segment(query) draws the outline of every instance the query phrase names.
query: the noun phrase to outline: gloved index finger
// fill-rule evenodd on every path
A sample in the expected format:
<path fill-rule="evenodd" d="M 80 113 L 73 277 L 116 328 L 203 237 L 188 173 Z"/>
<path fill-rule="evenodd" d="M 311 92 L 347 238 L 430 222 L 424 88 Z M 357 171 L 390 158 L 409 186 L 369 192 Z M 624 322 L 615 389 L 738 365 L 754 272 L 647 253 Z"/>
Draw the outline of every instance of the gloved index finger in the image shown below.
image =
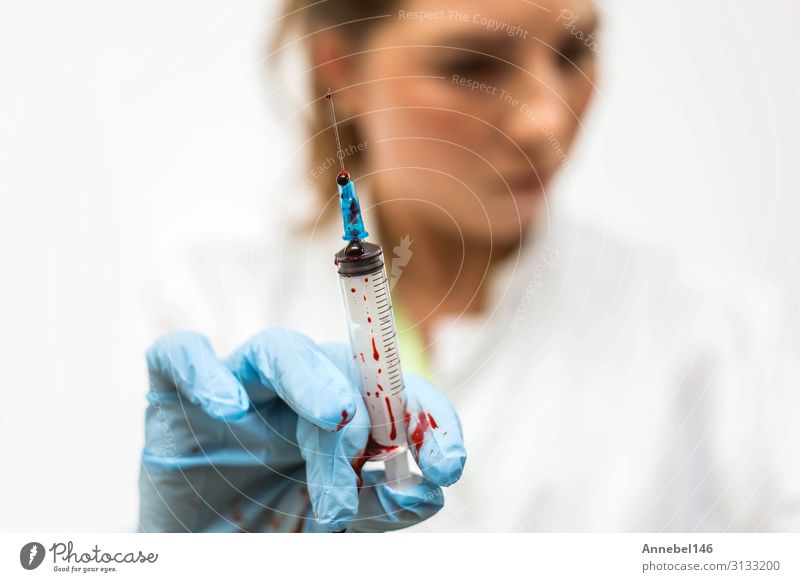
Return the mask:
<path fill-rule="evenodd" d="M 255 403 L 262 402 L 276 395 L 301 417 L 324 430 L 335 432 L 352 420 L 356 411 L 355 393 L 349 381 L 312 340 L 300 333 L 285 329 L 272 328 L 258 334 L 226 359 L 226 364 L 240 380 Z"/>
<path fill-rule="evenodd" d="M 420 377 L 408 373 L 405 377 L 407 400 L 407 410 L 406 415 L 409 446 L 416 461 L 424 476 L 440 486 L 447 486 L 456 482 L 461 476 L 467 457 L 459 418 L 453 406 L 444 394 L 434 386 Z"/>
<path fill-rule="evenodd" d="M 239 382 L 230 371 L 216 356 L 207 338 L 194 332 L 174 332 L 159 338 L 148 350 L 146 355 L 152 390 L 163 392 L 176 389 L 193 403 L 200 405 L 206 413 L 215 418 L 232 421 L 242 418 L 249 408 L 249 398 Z"/>

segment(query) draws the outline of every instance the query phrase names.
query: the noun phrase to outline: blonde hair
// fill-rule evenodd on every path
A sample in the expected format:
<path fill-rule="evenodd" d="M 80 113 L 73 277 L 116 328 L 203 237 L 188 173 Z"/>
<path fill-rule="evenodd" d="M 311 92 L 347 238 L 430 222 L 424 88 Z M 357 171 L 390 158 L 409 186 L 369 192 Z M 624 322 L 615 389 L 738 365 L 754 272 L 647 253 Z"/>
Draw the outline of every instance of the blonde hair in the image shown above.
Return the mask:
<path fill-rule="evenodd" d="M 269 48 L 271 64 L 277 65 L 283 56 L 283 48 L 294 39 L 309 47 L 319 33 L 334 31 L 342 35 L 350 45 L 350 49 L 353 53 L 365 42 L 385 18 L 379 18 L 391 13 L 397 1 L 390 0 L 285 0 L 279 16 L 279 29 L 272 39 Z M 315 186 L 321 205 L 326 203 L 339 168 L 337 163 L 319 172 L 320 161 L 329 159 L 336 150 L 327 106 L 310 107 L 305 127 L 306 135 L 310 141 L 306 163 L 309 171 L 315 171 Z M 365 143 L 354 121 L 339 119 L 337 123 L 343 148 Z M 358 174 L 365 169 L 363 148 L 351 147 L 346 158 L 347 169 Z M 311 68 L 310 90 L 312 98 L 322 98 L 329 87 L 320 80 L 319 68 Z M 337 88 L 332 86 L 334 96 Z"/>

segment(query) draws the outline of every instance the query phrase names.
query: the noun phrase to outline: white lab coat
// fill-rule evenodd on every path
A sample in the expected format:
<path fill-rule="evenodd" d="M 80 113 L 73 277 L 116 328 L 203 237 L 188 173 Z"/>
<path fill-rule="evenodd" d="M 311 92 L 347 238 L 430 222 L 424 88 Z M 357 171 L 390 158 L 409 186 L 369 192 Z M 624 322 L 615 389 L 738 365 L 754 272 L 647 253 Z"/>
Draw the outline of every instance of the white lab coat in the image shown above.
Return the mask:
<path fill-rule="evenodd" d="M 462 480 L 445 491 L 445 508 L 432 519 L 406 531 L 795 531 L 800 529 L 800 491 L 797 375 L 790 368 L 796 361 L 777 328 L 778 315 L 771 303 L 754 300 L 739 288 L 721 288 L 691 280 L 662 252 L 607 231 L 561 210 L 561 216 L 547 218 L 538 231 L 493 277 L 487 316 L 454 318 L 438 325 L 431 351 L 436 381 L 454 403 L 461 417 L 468 457 Z M 156 322 L 154 334 L 187 328 L 205 333 L 222 356 L 265 326 L 284 326 L 300 330 L 315 339 L 348 341 L 333 255 L 342 244 L 337 223 L 302 234 L 270 229 L 250 212 L 232 207 L 197 210 L 158 245 L 163 267 L 150 286 L 150 308 Z"/>

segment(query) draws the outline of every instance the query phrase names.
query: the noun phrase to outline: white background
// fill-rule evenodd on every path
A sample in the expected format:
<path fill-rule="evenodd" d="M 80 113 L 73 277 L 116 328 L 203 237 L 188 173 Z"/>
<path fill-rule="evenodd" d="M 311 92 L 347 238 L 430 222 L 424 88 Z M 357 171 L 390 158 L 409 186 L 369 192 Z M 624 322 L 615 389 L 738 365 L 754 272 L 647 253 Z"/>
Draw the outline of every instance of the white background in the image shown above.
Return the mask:
<path fill-rule="evenodd" d="M 136 482 L 146 386 L 143 351 L 151 340 L 139 306 L 149 244 L 194 204 L 232 200 L 262 214 L 276 175 L 298 175 L 297 184 L 281 183 L 283 189 L 299 188 L 304 170 L 292 169 L 293 127 L 282 127 L 269 112 L 262 60 L 273 1 L 3 1 L 0 5 L 0 355 L 0 530 L 129 530 L 135 527 L 137 508 Z M 557 196 L 610 224 L 630 228 L 673 248 L 683 257 L 715 271 L 741 270 L 784 295 L 797 313 L 800 284 L 800 163 L 799 7 L 796 0 L 678 1 L 603 0 L 605 69 L 599 97 Z"/>

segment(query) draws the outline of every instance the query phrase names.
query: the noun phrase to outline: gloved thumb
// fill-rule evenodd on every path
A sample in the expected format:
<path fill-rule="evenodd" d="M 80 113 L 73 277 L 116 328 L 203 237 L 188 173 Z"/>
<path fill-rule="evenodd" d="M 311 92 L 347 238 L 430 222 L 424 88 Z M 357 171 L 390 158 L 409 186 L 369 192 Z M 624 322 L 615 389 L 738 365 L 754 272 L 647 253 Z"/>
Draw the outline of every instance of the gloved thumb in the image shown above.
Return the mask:
<path fill-rule="evenodd" d="M 358 512 L 347 528 L 347 532 L 362 533 L 372 533 L 392 531 L 412 526 L 434 516 L 444 506 L 444 497 L 442 489 L 437 485 L 421 476 L 412 475 L 405 479 L 402 488 L 394 488 L 386 482 L 385 470 L 364 470 L 362 474 L 362 485 L 359 496 Z"/>

